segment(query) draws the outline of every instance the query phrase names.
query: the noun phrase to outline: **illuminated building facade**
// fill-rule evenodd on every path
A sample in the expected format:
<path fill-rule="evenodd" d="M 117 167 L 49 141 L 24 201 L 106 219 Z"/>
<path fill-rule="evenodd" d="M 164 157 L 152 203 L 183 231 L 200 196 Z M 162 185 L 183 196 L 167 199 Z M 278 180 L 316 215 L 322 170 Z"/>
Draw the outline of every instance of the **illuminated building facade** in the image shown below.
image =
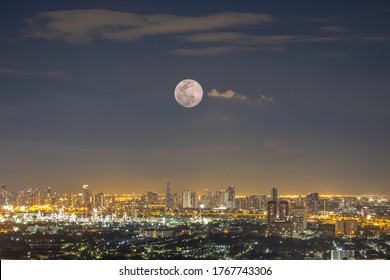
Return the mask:
<path fill-rule="evenodd" d="M 354 258 L 355 254 L 355 251 L 353 250 L 342 250 L 339 249 L 335 250 L 331 250 L 331 260 L 343 260 L 350 259 Z"/>
<path fill-rule="evenodd" d="M 95 195 L 95 204 L 94 202 L 95 207 L 100 208 L 104 208 L 105 206 L 105 198 L 103 193 L 102 192 L 100 193 Z"/>
<path fill-rule="evenodd" d="M 84 207 L 88 207 L 91 206 L 91 200 L 92 194 L 89 190 L 89 186 L 87 185 L 83 185 L 82 200 L 82 204 Z"/>
<path fill-rule="evenodd" d="M 358 234 L 358 221 L 354 220 L 337 220 L 335 224 L 335 234 L 338 235 L 354 235 Z"/>
<path fill-rule="evenodd" d="M 268 202 L 267 211 L 267 221 L 268 225 L 269 225 L 276 220 L 277 214 L 277 203 L 274 201 L 270 201 Z"/>
<path fill-rule="evenodd" d="M 277 204 L 278 200 L 278 190 L 276 188 L 272 188 L 271 191 L 271 201 L 275 201 Z"/>
<path fill-rule="evenodd" d="M 297 234 L 307 229 L 307 212 L 306 207 L 302 206 L 295 206 L 290 209 L 291 215 L 292 216 L 293 230 L 294 234 Z"/>
<path fill-rule="evenodd" d="M 233 209 L 234 207 L 235 191 L 235 187 L 233 186 L 231 186 L 226 190 L 227 194 L 227 201 L 226 205 L 227 209 Z"/>
<path fill-rule="evenodd" d="M 279 216 L 279 220 L 287 221 L 289 214 L 289 205 L 288 201 L 280 201 L 278 206 L 279 212 L 278 210 Z"/>
<path fill-rule="evenodd" d="M 235 208 L 235 187 L 233 186 L 231 186 L 226 189 L 221 190 L 216 192 L 214 203 L 214 205 L 216 208 L 227 209 L 231 209 Z"/>
<path fill-rule="evenodd" d="M 165 201 L 165 205 L 168 209 L 172 208 L 172 200 L 171 185 L 170 181 L 166 181 L 166 192 Z"/>
<path fill-rule="evenodd" d="M 198 202 L 197 195 L 196 193 L 188 190 L 184 190 L 182 194 L 182 208 L 195 208 L 198 206 Z"/>
<path fill-rule="evenodd" d="M 309 193 L 306 198 L 306 203 L 307 209 L 309 213 L 317 213 L 319 209 L 319 194 L 317 193 Z"/>
<path fill-rule="evenodd" d="M 7 197 L 6 185 L 2 184 L 4 185 L 1 185 L 1 187 L 0 192 L 1 190 L 0 197 L 0 205 L 3 206 L 1 205 L 6 205 L 8 204 Z"/>

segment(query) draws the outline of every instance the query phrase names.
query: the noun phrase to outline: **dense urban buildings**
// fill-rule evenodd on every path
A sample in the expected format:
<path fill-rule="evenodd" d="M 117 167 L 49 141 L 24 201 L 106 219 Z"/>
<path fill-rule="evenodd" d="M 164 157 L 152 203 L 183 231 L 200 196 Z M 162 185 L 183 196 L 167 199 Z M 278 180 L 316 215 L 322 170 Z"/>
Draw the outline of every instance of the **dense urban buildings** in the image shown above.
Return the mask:
<path fill-rule="evenodd" d="M 269 195 L 260 194 L 238 195 L 236 186 L 223 187 L 214 192 L 207 190 L 201 196 L 191 190 L 176 192 L 170 181 L 166 181 L 163 195 L 153 191 L 147 191 L 143 194 L 112 194 L 100 192 L 95 193 L 90 185 L 82 185 L 79 194 L 60 194 L 50 187 L 40 188 L 28 188 L 19 192 L 8 192 L 6 185 L 1 185 L 0 200 L 1 205 L 0 220 L 0 258 L 5 259 L 325 259 L 389 259 L 390 241 L 390 199 L 382 195 L 323 195 L 316 193 L 311 193 L 306 196 L 294 195 L 282 196 L 277 188 L 272 188 Z"/>

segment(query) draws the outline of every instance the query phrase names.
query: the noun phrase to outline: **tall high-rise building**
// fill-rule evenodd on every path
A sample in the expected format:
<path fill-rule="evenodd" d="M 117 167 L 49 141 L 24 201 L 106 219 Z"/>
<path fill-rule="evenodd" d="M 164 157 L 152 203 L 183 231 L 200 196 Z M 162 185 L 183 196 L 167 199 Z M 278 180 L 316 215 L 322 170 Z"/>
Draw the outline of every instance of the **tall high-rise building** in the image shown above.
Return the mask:
<path fill-rule="evenodd" d="M 278 204 L 279 212 L 279 220 L 287 221 L 289 214 L 289 205 L 288 201 L 279 201 L 279 206 Z"/>
<path fill-rule="evenodd" d="M 278 203 L 278 190 L 276 188 L 272 188 L 271 193 L 271 201 L 276 201 L 274 202 Z"/>
<path fill-rule="evenodd" d="M 296 204 L 296 206 L 304 206 L 304 198 L 301 196 L 300 195 L 297 199 Z"/>
<path fill-rule="evenodd" d="M 210 193 L 201 196 L 201 204 L 205 207 L 203 208 L 209 209 L 213 208 L 214 205 L 213 200 L 214 198 L 211 192 L 208 192 Z"/>
<path fill-rule="evenodd" d="M 260 200 L 260 196 L 252 195 L 247 198 L 247 204 L 248 210 L 257 211 L 259 210 L 261 202 Z"/>
<path fill-rule="evenodd" d="M 248 197 L 248 210 L 254 211 L 258 212 L 259 211 L 263 212 L 267 210 L 267 200 L 268 200 L 266 195 L 252 195 Z"/>
<path fill-rule="evenodd" d="M 46 187 L 42 196 L 41 197 L 41 204 L 47 205 L 51 205 L 52 203 L 52 196 L 51 189 L 48 185 L 48 187 Z"/>
<path fill-rule="evenodd" d="M 27 192 L 25 197 L 26 198 L 21 200 L 24 201 L 27 205 L 31 206 L 35 205 L 34 206 L 40 205 L 41 199 L 41 194 L 38 188 L 35 189 L 29 188 L 28 187 Z"/>
<path fill-rule="evenodd" d="M 188 190 L 184 190 L 182 194 L 182 208 L 195 208 L 199 205 L 198 204 L 197 194 Z"/>
<path fill-rule="evenodd" d="M 238 197 L 240 198 L 235 198 L 234 208 L 237 210 L 248 210 L 248 197 Z"/>
<path fill-rule="evenodd" d="M 182 196 L 178 195 L 180 194 L 174 193 L 172 195 L 172 208 L 177 208 L 175 209 L 182 207 Z"/>
<path fill-rule="evenodd" d="M 214 207 L 218 208 L 221 207 L 226 207 L 225 200 L 224 202 L 225 198 L 225 190 L 218 190 L 220 191 L 216 191 L 214 199 Z"/>
<path fill-rule="evenodd" d="M 319 202 L 319 209 L 322 211 L 327 211 L 327 199 L 320 199 Z"/>
<path fill-rule="evenodd" d="M 293 230 L 294 234 L 297 234 L 301 232 L 307 228 L 307 211 L 305 207 L 303 206 L 295 206 L 290 209 L 290 213 L 291 213 L 293 225 Z"/>
<path fill-rule="evenodd" d="M 268 202 L 267 211 L 267 222 L 269 226 L 276 218 L 277 216 L 277 205 L 275 201 L 270 201 Z"/>
<path fill-rule="evenodd" d="M 235 191 L 235 187 L 233 186 L 231 186 L 226 190 L 227 194 L 227 203 L 226 205 L 227 209 L 233 209 L 234 207 Z"/>
<path fill-rule="evenodd" d="M 172 200 L 171 185 L 170 181 L 166 180 L 168 181 L 164 181 L 166 182 L 166 192 L 165 201 L 165 205 L 168 209 L 172 208 Z"/>
<path fill-rule="evenodd" d="M 95 207 L 100 208 L 104 208 L 105 206 L 105 198 L 103 193 L 102 192 L 100 193 L 95 195 Z"/>
<path fill-rule="evenodd" d="M 306 197 L 306 205 L 309 213 L 314 213 L 318 212 L 319 208 L 319 194 L 317 193 L 309 193 Z"/>
<path fill-rule="evenodd" d="M 82 202 L 83 206 L 87 207 L 90 203 L 90 195 L 89 186 L 85 184 L 86 185 L 83 185 Z"/>
<path fill-rule="evenodd" d="M 235 187 L 233 186 L 231 186 L 226 189 L 224 189 L 217 191 L 215 197 L 214 196 L 215 201 L 214 202 L 214 206 L 220 208 L 233 209 L 234 207 L 235 191 Z"/>
<path fill-rule="evenodd" d="M 0 205 L 6 205 L 8 204 L 7 197 L 6 185 L 2 184 L 4 185 L 1 185 L 0 203 Z"/>

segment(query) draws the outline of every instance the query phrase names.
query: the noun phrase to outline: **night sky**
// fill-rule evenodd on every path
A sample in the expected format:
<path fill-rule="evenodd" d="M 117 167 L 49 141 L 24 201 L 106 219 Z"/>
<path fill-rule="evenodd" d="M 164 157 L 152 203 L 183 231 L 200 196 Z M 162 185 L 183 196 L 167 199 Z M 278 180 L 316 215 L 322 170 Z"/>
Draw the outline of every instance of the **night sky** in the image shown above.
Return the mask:
<path fill-rule="evenodd" d="M 114 1 L 1 1 L 0 8 L 0 180 L 11 191 L 50 186 L 56 192 L 80 192 L 83 184 L 88 184 L 93 192 L 145 193 L 149 191 L 164 192 L 165 180 L 170 179 L 175 193 L 188 188 L 202 194 L 205 188 L 214 191 L 234 184 L 239 194 L 267 194 L 273 186 L 282 194 L 315 192 L 324 193 L 353 194 L 390 193 L 390 1 L 252 1 Z M 204 93 L 202 102 L 194 108 L 184 108 L 177 103 L 173 94 L 176 84 L 184 79 L 195 79 L 202 85 Z"/>

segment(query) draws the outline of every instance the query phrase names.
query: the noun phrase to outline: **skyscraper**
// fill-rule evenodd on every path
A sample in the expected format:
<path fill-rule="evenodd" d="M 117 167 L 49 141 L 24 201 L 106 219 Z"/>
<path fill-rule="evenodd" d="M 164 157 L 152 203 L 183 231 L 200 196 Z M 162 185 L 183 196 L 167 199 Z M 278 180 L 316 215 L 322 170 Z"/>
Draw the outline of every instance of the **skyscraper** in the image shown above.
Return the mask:
<path fill-rule="evenodd" d="M 166 182 L 166 192 L 165 201 L 165 205 L 168 209 L 172 208 L 172 200 L 171 185 L 170 181 L 166 180 L 168 181 L 164 181 Z"/>
<path fill-rule="evenodd" d="M 248 197 L 248 210 L 255 211 L 262 211 L 262 212 L 266 211 L 267 207 L 267 200 L 268 200 L 266 195 L 252 195 Z"/>
<path fill-rule="evenodd" d="M 43 194 L 41 198 L 42 200 L 41 204 L 47 205 L 51 205 L 52 201 L 52 198 L 51 189 L 48 185 L 48 187 L 46 187 Z"/>
<path fill-rule="evenodd" d="M 271 201 L 276 201 L 274 202 L 278 203 L 278 190 L 276 188 L 272 188 L 271 193 Z"/>
<path fill-rule="evenodd" d="M 90 197 L 89 189 L 88 185 L 83 185 L 82 202 L 83 206 L 87 206 L 89 204 L 90 200 L 89 195 Z"/>
<path fill-rule="evenodd" d="M 171 202 L 172 208 L 178 208 L 182 207 L 182 196 L 178 195 L 180 194 L 174 193 L 172 194 L 172 198 Z"/>
<path fill-rule="evenodd" d="M 227 193 L 227 203 L 226 205 L 227 209 L 231 209 L 234 208 L 235 191 L 235 187 L 234 186 L 230 186 L 229 188 L 228 186 Z"/>
<path fill-rule="evenodd" d="M 307 208 L 309 213 L 314 213 L 318 212 L 319 206 L 319 194 L 317 193 L 309 193 L 306 197 L 306 202 Z"/>
<path fill-rule="evenodd" d="M 307 211 L 305 207 L 303 206 L 295 206 L 290 209 L 291 215 L 292 215 L 293 229 L 294 234 L 297 234 L 301 232 L 307 228 Z"/>
<path fill-rule="evenodd" d="M 235 192 L 235 188 L 234 186 L 230 186 L 226 189 L 223 189 L 216 192 L 214 204 L 216 204 L 214 206 L 216 207 L 228 209 L 233 209 L 234 207 Z"/>
<path fill-rule="evenodd" d="M 6 185 L 2 184 L 4 185 L 1 185 L 1 190 L 0 203 L 1 205 L 5 205 L 9 204 L 7 202 L 7 198 Z"/>
<path fill-rule="evenodd" d="M 198 204 L 197 194 L 188 190 L 184 190 L 182 194 L 182 208 L 195 208 L 199 205 Z"/>
<path fill-rule="evenodd" d="M 270 201 L 268 202 L 267 211 L 267 220 L 268 226 L 276 219 L 277 211 L 277 205 L 275 201 Z"/>
<path fill-rule="evenodd" d="M 278 206 L 279 210 L 279 220 L 281 220 L 286 221 L 289 215 L 289 205 L 288 201 L 280 201 Z"/>
<path fill-rule="evenodd" d="M 101 192 L 101 193 L 95 195 L 95 207 L 99 208 L 101 209 L 105 207 L 105 200 L 104 193 Z"/>
<path fill-rule="evenodd" d="M 202 195 L 201 200 L 201 204 L 205 205 L 204 206 L 204 208 L 208 209 L 213 208 L 214 205 L 213 200 L 214 198 L 212 193 L 210 191 L 208 194 Z"/>
<path fill-rule="evenodd" d="M 216 191 L 214 199 L 214 207 L 218 208 L 221 207 L 226 207 L 226 204 L 224 200 L 225 200 L 225 190 L 218 190 L 220 191 Z"/>

